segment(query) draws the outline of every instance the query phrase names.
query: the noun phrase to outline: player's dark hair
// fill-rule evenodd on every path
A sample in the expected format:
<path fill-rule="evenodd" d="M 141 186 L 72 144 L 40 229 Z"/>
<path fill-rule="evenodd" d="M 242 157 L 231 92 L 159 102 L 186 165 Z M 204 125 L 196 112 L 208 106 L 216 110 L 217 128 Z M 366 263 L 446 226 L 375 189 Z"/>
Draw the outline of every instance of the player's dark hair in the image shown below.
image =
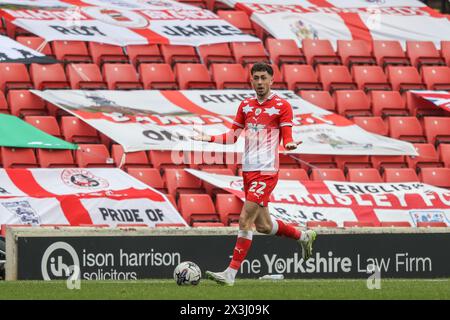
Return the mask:
<path fill-rule="evenodd" d="M 258 62 L 254 64 L 251 69 L 251 75 L 252 75 L 256 72 L 265 72 L 265 71 L 272 76 L 273 76 L 273 69 L 269 64 L 262 62 Z"/>

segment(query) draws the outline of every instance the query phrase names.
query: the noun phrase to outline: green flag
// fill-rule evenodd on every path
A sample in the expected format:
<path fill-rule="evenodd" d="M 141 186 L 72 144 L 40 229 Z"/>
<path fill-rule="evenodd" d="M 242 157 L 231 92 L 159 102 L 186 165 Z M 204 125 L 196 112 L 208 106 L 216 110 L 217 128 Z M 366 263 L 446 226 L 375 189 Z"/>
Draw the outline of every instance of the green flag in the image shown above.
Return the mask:
<path fill-rule="evenodd" d="M 57 138 L 42 131 L 14 116 L 4 114 L 0 114 L 0 146 L 9 147 L 35 148 L 58 149 L 71 149 L 75 150 L 79 147 L 76 145 Z"/>

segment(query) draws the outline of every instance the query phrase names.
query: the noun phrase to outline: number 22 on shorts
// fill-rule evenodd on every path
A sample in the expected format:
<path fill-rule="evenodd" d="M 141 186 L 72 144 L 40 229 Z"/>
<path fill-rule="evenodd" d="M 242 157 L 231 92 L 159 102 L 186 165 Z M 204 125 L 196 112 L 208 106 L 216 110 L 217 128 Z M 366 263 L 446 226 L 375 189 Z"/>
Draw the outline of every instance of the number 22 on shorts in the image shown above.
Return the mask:
<path fill-rule="evenodd" d="M 249 187 L 249 192 L 256 193 L 254 194 L 262 195 L 264 194 L 264 190 L 266 187 L 267 186 L 265 182 L 261 182 L 256 181 L 252 182 L 250 188 Z M 258 185 L 260 185 L 260 186 L 257 190 Z"/>

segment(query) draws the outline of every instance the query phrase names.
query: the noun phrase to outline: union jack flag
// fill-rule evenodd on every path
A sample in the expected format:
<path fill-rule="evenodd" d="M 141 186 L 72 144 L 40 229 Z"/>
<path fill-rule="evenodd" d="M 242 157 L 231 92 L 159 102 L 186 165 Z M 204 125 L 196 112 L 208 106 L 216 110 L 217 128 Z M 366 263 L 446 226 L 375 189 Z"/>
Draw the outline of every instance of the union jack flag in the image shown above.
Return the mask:
<path fill-rule="evenodd" d="M 444 91 L 415 91 L 414 94 L 432 103 L 438 107 L 448 111 L 450 112 L 450 92 Z"/>

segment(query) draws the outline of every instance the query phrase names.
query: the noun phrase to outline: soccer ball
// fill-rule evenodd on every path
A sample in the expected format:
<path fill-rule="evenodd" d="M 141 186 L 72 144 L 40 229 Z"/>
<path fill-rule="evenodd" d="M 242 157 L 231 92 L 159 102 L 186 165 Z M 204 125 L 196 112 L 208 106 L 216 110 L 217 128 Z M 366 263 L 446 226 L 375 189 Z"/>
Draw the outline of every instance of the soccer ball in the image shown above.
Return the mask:
<path fill-rule="evenodd" d="M 174 279 L 178 285 L 196 285 L 200 282 L 201 276 L 201 271 L 197 264 L 190 261 L 185 261 L 177 265 L 174 271 L 173 275 Z"/>

